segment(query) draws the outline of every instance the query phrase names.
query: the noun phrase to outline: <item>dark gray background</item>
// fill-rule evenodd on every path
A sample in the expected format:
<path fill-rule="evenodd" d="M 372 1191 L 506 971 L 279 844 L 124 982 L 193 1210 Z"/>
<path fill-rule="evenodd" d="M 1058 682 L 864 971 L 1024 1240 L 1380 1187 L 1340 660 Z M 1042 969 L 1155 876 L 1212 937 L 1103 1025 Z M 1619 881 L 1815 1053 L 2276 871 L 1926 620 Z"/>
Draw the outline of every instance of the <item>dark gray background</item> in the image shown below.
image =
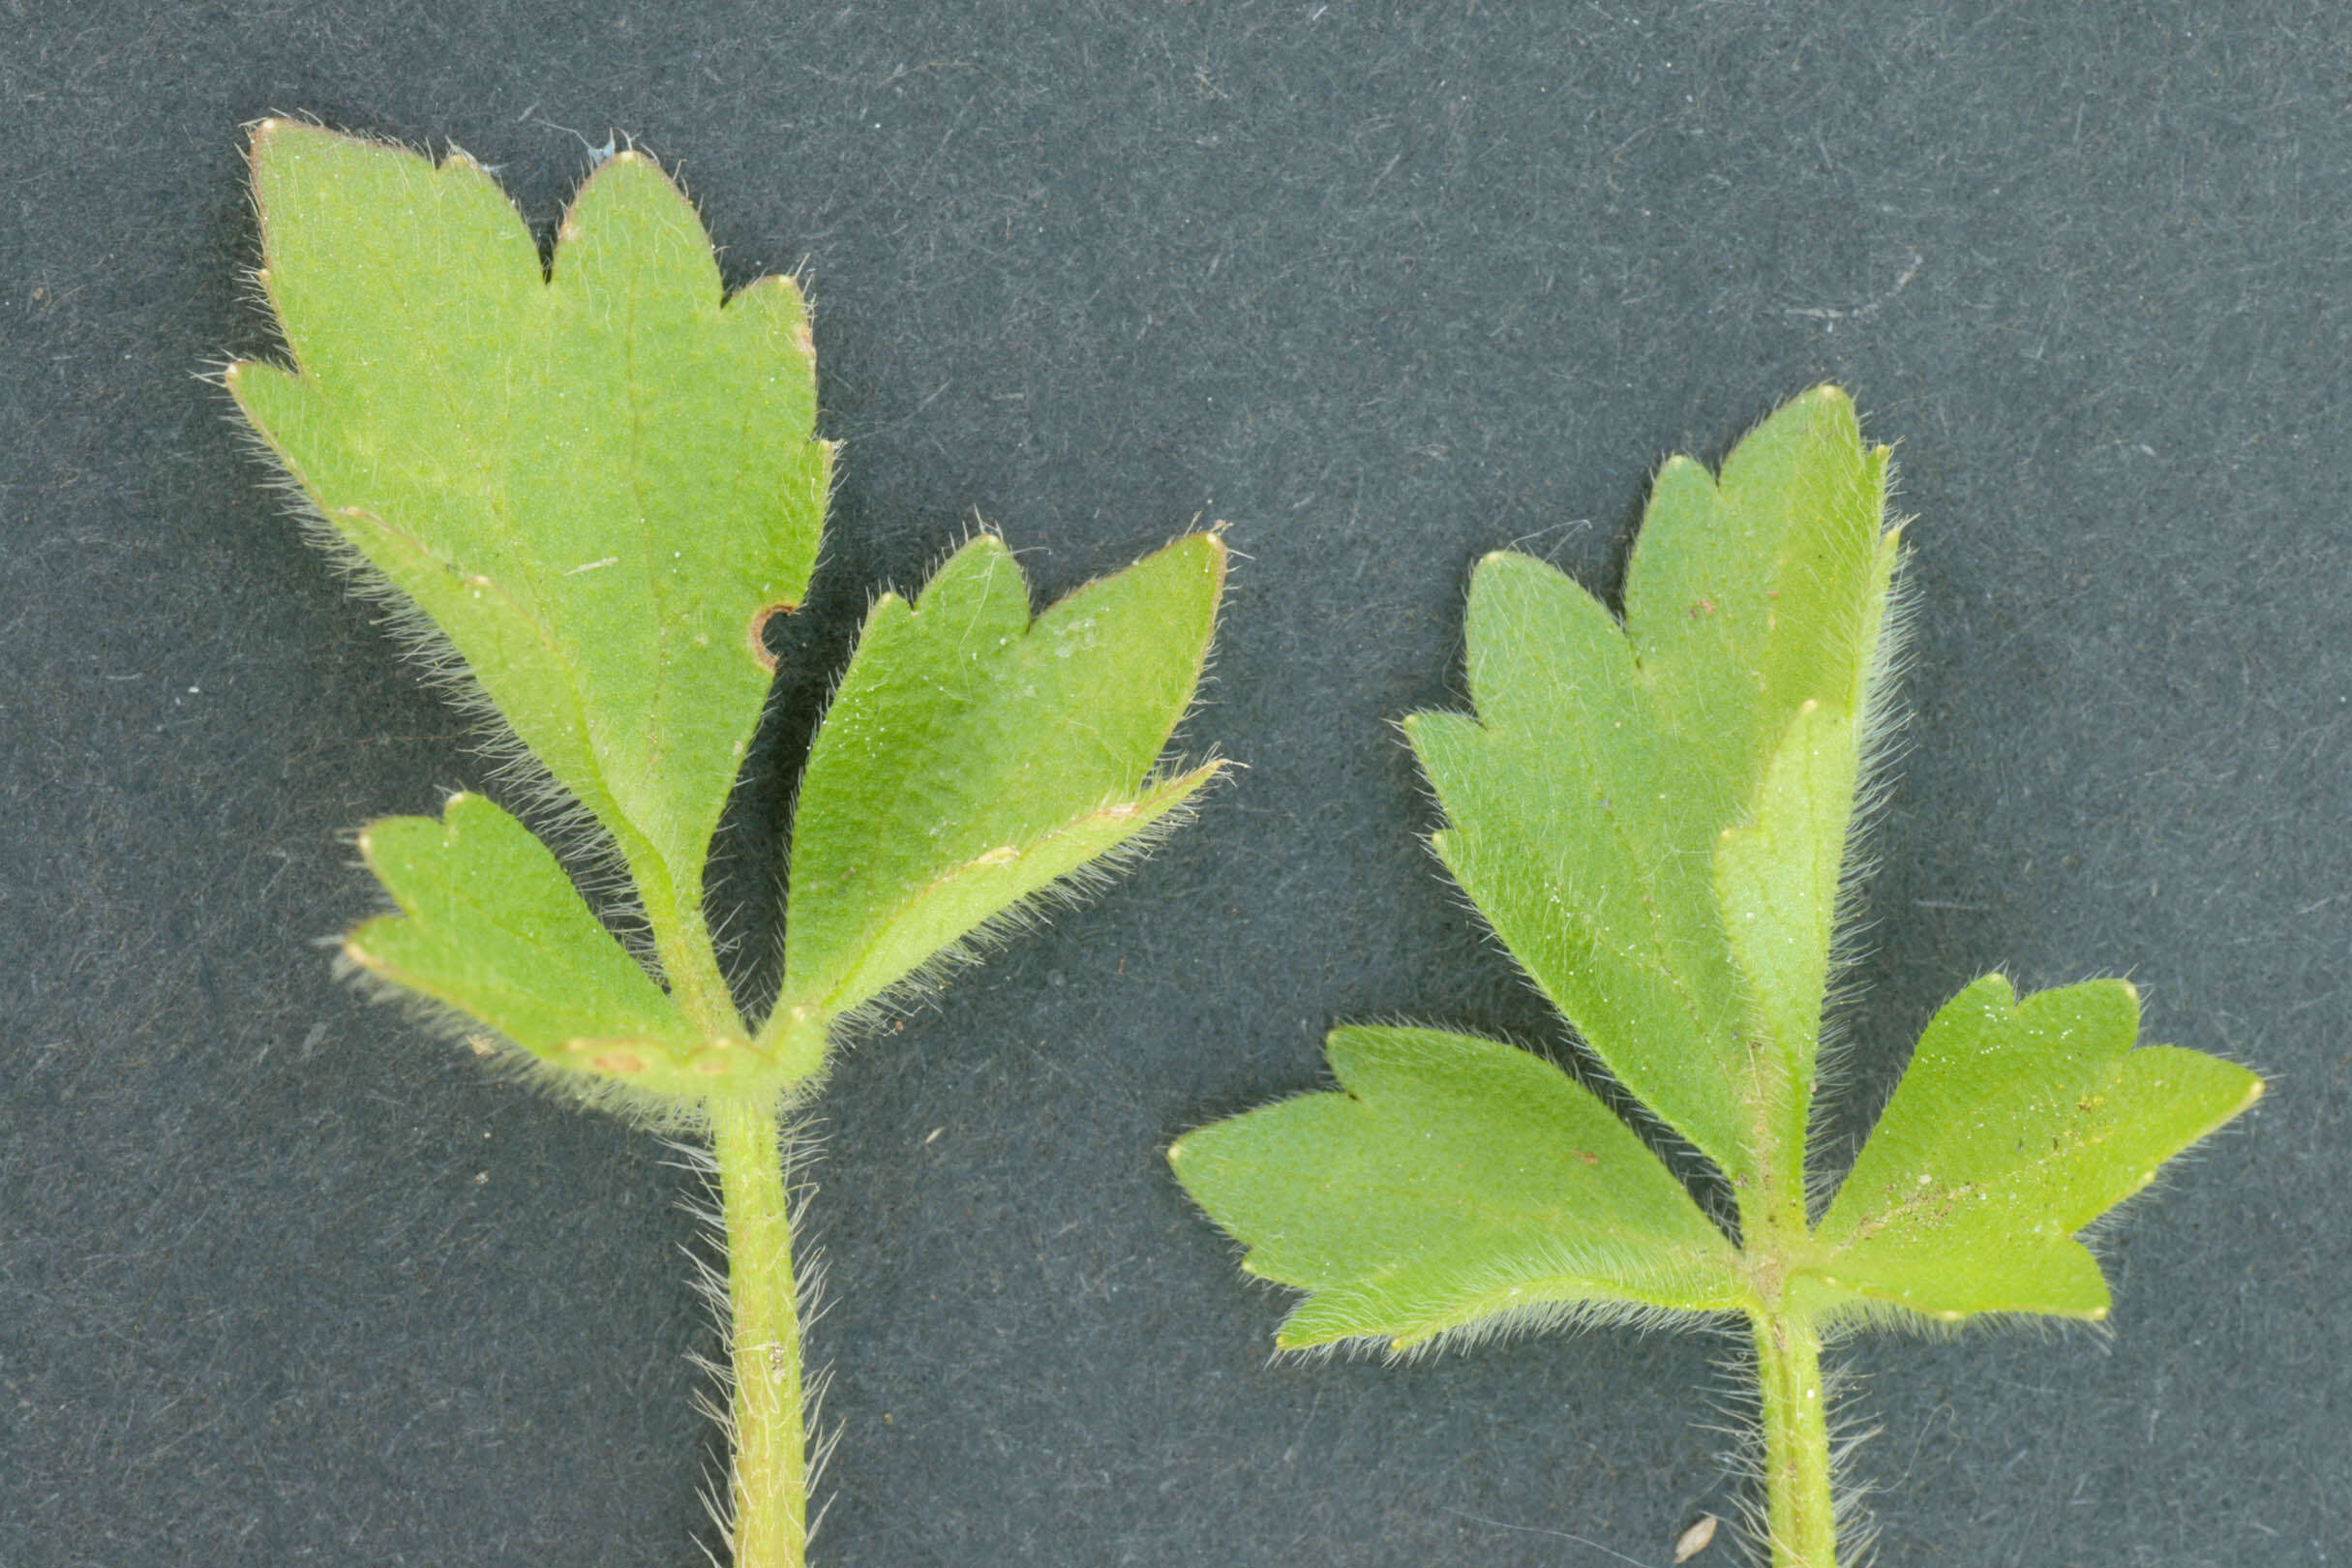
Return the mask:
<path fill-rule="evenodd" d="M 1250 766 L 1157 860 L 844 1060 L 825 1102 L 815 1215 L 831 1303 L 813 1338 L 843 1430 L 818 1558 L 854 1564 L 1657 1564 L 1698 1508 L 1723 1510 L 1721 1341 L 1599 1331 L 1417 1363 L 1265 1364 L 1280 1295 L 1248 1285 L 1162 1172 L 1173 1132 L 1316 1078 L 1323 1029 L 1391 1015 L 1560 1039 L 1416 845 L 1432 815 L 1389 721 L 1457 691 L 1462 584 L 1480 552 L 1517 542 L 1611 588 L 1651 467 L 1674 448 L 1713 456 L 1784 396 L 1834 377 L 1898 451 L 1915 547 L 1910 746 L 1884 823 L 1841 1125 L 1851 1133 L 1939 1001 L 1995 964 L 2034 986 L 2122 971 L 2143 982 L 2153 1036 L 2235 1055 L 2276 1075 L 2273 1098 L 2110 1231 L 2114 1329 L 1861 1342 L 1856 1411 L 1891 1565 L 2325 1564 L 2347 1555 L 2346 1113 L 2352 1108 L 2345 420 L 2352 25 L 2336 5 L 1294 4 L 101 4 L 0 0 L 0 1561 L 17 1565 L 692 1563 L 709 1445 L 685 1356 L 710 1340 L 680 1256 L 693 1183 L 654 1140 L 511 1087 L 332 980 L 317 942 L 377 903 L 342 834 L 484 777 L 462 734 L 281 514 L 198 368 L 272 342 L 237 280 L 256 244 L 240 186 L 240 123 L 274 109 L 481 156 L 544 226 L 611 127 L 684 171 L 739 282 L 802 265 L 815 290 L 826 430 L 846 442 L 827 566 L 737 845 L 748 888 L 800 732 L 872 587 L 912 584 L 977 513 L 1004 529 L 1048 595 L 1217 517 L 1242 554 L 1212 687 L 1184 742 Z"/>

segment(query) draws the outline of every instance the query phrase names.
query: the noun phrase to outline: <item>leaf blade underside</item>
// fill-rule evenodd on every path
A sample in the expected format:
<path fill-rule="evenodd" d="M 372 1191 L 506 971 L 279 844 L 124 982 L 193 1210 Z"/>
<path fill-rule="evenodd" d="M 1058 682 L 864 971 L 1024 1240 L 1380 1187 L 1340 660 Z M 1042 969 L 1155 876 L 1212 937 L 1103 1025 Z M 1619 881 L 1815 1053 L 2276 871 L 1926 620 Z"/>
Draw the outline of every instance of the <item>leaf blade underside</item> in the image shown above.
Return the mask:
<path fill-rule="evenodd" d="M 2096 1260 L 2075 1233 L 2151 1183 L 2162 1162 L 2216 1131 L 2260 1099 L 2263 1080 L 2236 1063 L 2177 1046 L 2135 1046 L 2140 1022 L 2136 992 L 2123 980 L 2095 980 L 2017 998 L 2004 976 L 1978 979 L 1941 1010 L 1925 1031 L 1902 1080 L 1815 1234 L 1817 1254 L 1804 1271 L 1835 1296 L 1866 1298 L 1945 1321 L 1996 1311 L 2097 1319 L 2109 1309 L 2109 1293 Z"/>
<path fill-rule="evenodd" d="M 1304 1095 L 1192 1131 L 1168 1151 L 1177 1177 L 1214 1221 L 1248 1248 L 1247 1271 L 1309 1292 L 1280 1331 L 1282 1349 L 1374 1338 L 1401 1351 L 1500 1319 L 1547 1320 L 1625 1311 L 1710 1312 L 1749 1301 L 1735 1251 L 1674 1176 L 1610 1109 L 1550 1062 L 1507 1043 L 1431 1029 L 1350 1027 L 1331 1034 L 1328 1057 L 1342 1091 Z"/>

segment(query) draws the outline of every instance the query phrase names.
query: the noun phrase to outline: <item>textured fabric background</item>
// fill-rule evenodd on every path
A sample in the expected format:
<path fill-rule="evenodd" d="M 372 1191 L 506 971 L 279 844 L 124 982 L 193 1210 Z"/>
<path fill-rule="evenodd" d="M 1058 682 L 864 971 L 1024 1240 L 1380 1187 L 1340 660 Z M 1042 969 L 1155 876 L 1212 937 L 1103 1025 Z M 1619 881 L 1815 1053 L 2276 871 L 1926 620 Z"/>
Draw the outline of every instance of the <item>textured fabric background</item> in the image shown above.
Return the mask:
<path fill-rule="evenodd" d="M 693 1563 L 713 1437 L 689 1405 L 709 1330 L 685 1278 L 695 1183 L 657 1142 L 510 1087 L 333 980 L 320 942 L 377 902 L 344 834 L 484 780 L 460 727 L 300 541 L 199 370 L 273 343 L 238 278 L 256 245 L 240 180 L 240 123 L 275 110 L 482 157 L 543 226 L 612 131 L 683 170 L 737 281 L 802 267 L 815 294 L 826 431 L 846 442 L 828 558 L 731 843 L 747 941 L 773 941 L 773 840 L 795 756 L 869 592 L 920 576 L 979 517 L 1003 529 L 1048 595 L 1215 518 L 1242 554 L 1213 684 L 1184 741 L 1250 766 L 1157 860 L 845 1058 L 822 1108 L 813 1218 L 829 1279 L 813 1352 L 833 1368 L 822 1565 L 1657 1565 L 1698 1509 L 1727 1512 L 1725 1341 L 1597 1332 L 1421 1361 L 1266 1364 L 1280 1295 L 1249 1284 L 1164 1174 L 1161 1149 L 1191 1124 L 1318 1082 L 1320 1034 L 1336 1021 L 1401 1017 L 1563 1040 L 1416 843 L 1432 815 L 1391 720 L 1456 698 L 1465 574 L 1481 551 L 1517 544 L 1612 589 L 1652 466 L 1675 448 L 1714 458 L 1785 395 L 1837 377 L 1898 454 L 1915 546 L 1909 742 L 1885 813 L 1835 1127 L 1852 1139 L 1938 1003 L 1993 965 L 2035 986 L 2125 972 L 2144 986 L 2152 1036 L 2235 1055 L 2276 1075 L 2272 1099 L 2107 1230 L 2113 1330 L 1864 1340 L 1847 1353 L 1889 1568 L 2341 1562 L 2351 1459 L 2345 1181 L 2352 1102 L 2352 697 L 2346 276 L 2352 250 L 2352 21 L 2330 0 L 2231 5 L 1055 3 L 0 3 L 0 1560 L 13 1565 Z"/>

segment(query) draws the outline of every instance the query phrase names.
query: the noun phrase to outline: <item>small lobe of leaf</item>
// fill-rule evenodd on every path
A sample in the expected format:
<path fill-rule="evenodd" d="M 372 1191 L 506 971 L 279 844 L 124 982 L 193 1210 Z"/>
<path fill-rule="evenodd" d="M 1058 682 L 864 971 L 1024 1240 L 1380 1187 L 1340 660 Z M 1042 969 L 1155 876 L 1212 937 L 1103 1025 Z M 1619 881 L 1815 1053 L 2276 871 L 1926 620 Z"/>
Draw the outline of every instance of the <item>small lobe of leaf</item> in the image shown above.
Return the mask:
<path fill-rule="evenodd" d="M 1178 1178 L 1215 1221 L 1248 1248 L 1248 1271 L 1311 1292 L 1281 1330 L 1284 1349 L 1371 1337 L 1403 1350 L 1449 1332 L 1503 1318 L 1534 1323 L 1632 1310 L 1721 1310 L 1748 1299 L 1735 1251 L 1670 1172 L 1613 1113 L 1550 1062 L 1506 1043 L 1432 1030 L 1354 1027 L 1332 1034 L 1328 1058 L 1345 1092 L 1306 1095 L 1189 1133 L 1169 1154 Z"/>
<path fill-rule="evenodd" d="M 2094 1319 L 2105 1315 L 2110 1298 L 2096 1262 L 2073 1234 L 2150 1183 L 2161 1162 L 2213 1131 L 2259 1099 L 2262 1081 L 2245 1068 L 2202 1053 L 2167 1046 L 2134 1047 L 2139 1023 L 2136 994 L 2124 980 L 2098 980 L 2037 993 L 2019 1003 L 2005 979 L 1991 974 L 1963 990 L 1933 1019 L 1890 1102 L 1816 1232 L 1820 1254 L 1809 1273 L 1833 1289 L 1946 1320 L 1984 1312 L 2020 1312 Z"/>
<path fill-rule="evenodd" d="M 441 818 L 399 817 L 373 823 L 361 837 L 362 853 L 402 912 L 364 922 L 347 936 L 344 952 L 365 970 L 479 1019 L 551 1069 L 655 1094 L 699 1096 L 759 1076 L 766 1066 L 744 1041 L 708 1041 L 595 918 L 549 850 L 518 821 L 482 796 L 461 795 L 451 798 Z"/>
<path fill-rule="evenodd" d="M 1026 581 L 1010 552 L 993 535 L 977 536 L 939 570 L 913 606 L 891 594 L 876 603 L 812 750 L 794 818 L 783 1006 L 832 1016 L 874 1000 L 1089 864 L 1151 838 L 1220 769 L 1214 764 L 1157 780 L 1151 769 L 1191 702 L 1204 664 L 1226 562 L 1222 542 L 1206 533 L 1190 535 L 1131 567 L 1084 587 L 1032 620 Z"/>

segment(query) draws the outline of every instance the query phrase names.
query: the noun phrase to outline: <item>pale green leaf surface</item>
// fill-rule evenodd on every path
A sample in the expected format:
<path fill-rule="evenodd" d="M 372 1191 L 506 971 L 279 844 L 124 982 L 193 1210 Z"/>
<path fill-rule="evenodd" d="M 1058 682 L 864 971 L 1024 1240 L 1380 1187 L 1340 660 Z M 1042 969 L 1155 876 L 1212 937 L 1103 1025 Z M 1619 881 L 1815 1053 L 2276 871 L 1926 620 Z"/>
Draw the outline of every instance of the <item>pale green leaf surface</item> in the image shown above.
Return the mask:
<path fill-rule="evenodd" d="M 983 533 L 948 560 L 912 605 L 893 594 L 877 601 L 819 733 L 795 804 L 783 997 L 778 1012 L 831 1016 L 871 1000 L 1088 863 L 1143 841 L 1217 771 L 1215 765 L 1159 781 L 1151 769 L 1191 702 L 1203 667 L 1224 574 L 1225 549 L 1213 534 L 1192 534 L 1125 570 L 1083 587 L 1032 620 L 1027 583 L 1009 549 Z"/>
<path fill-rule="evenodd" d="M 1734 449 L 1719 481 L 1684 458 L 1661 469 L 1628 572 L 1625 625 L 1562 573 L 1522 555 L 1491 555 L 1473 577 L 1466 669 L 1477 717 L 1422 713 L 1406 726 L 1448 820 L 1433 845 L 1517 959 L 1611 1068 L 1651 1109 L 1738 1179 L 1754 1177 L 1770 1142 L 1798 1141 L 1819 1031 L 1819 998 L 1797 995 L 1826 957 L 1867 692 L 1897 541 L 1884 527 L 1885 452 L 1862 444 L 1849 400 L 1823 387 L 1778 410 Z M 1828 890 L 1759 899 L 1760 858 L 1830 868 Z M 1799 751 L 1806 777 L 1768 787 L 1773 759 L 1808 703 L 1819 711 Z M 1717 885 L 1718 841 L 1728 829 L 1755 829 L 1749 849 L 1732 848 L 1731 885 Z M 1720 896 L 1738 890 L 1743 940 L 1733 943 Z M 1791 791 L 1846 780 L 1841 797 L 1794 803 Z"/>
<path fill-rule="evenodd" d="M 364 922 L 346 938 L 345 955 L 370 972 L 467 1014 L 555 1069 L 655 1091 L 709 1093 L 748 1063 L 748 1043 L 708 1041 L 595 918 L 550 851 L 517 820 L 481 796 L 452 797 L 441 818 L 399 817 L 374 822 L 360 837 L 363 856 L 402 911 Z"/>
<path fill-rule="evenodd" d="M 1249 1272 L 1311 1292 L 1282 1327 L 1281 1344 L 1292 1349 L 1368 1336 L 1401 1348 L 1502 1317 L 1543 1321 L 1599 1309 L 1721 1310 L 1748 1301 L 1735 1251 L 1669 1171 L 1614 1114 L 1553 1064 L 1507 1043 L 1433 1030 L 1354 1027 L 1331 1035 L 1328 1057 L 1344 1092 L 1304 1095 L 1191 1132 L 1169 1151 L 1176 1175 L 1212 1218 L 1246 1247 Z"/>
<path fill-rule="evenodd" d="M 2073 1234 L 2152 1181 L 2161 1162 L 2214 1131 L 2260 1098 L 2262 1081 L 2243 1067 L 2202 1053 L 2168 1046 L 2134 1047 L 2139 1026 L 2137 998 L 2127 982 L 2104 980 L 2040 992 L 2019 1002 L 2005 979 L 1992 974 L 1964 989 L 1931 1021 L 1891 1101 L 1817 1231 L 1812 1275 L 1835 1289 L 1947 1319 L 1981 1312 L 2025 1312 L 2092 1318 L 2105 1314 L 2109 1296 L 2095 1260 Z"/>
<path fill-rule="evenodd" d="M 1715 849 L 1716 896 L 1733 957 L 1748 984 L 1761 1038 L 1794 1043 L 1794 1048 L 1774 1058 L 1792 1075 L 1779 1104 L 1801 1111 L 1810 1094 L 1857 767 L 1854 715 L 1808 699 L 1791 719 L 1759 788 L 1751 824 L 1723 830 Z M 1794 1120 L 1780 1130 L 1784 1147 L 1803 1147 L 1803 1123 Z"/>
<path fill-rule="evenodd" d="M 663 875 L 690 904 L 704 856 L 770 683 L 757 631 L 767 613 L 800 601 L 817 556 L 829 451 L 813 437 L 814 372 L 802 304 L 790 279 L 765 278 L 727 301 L 708 238 L 690 203 L 648 159 L 624 152 L 592 173 L 563 219 L 550 277 L 527 226 L 486 171 L 460 152 L 441 162 L 290 122 L 268 121 L 253 138 L 267 290 L 294 357 L 294 371 L 246 362 L 226 377 L 243 410 L 340 537 L 436 624 L 526 747 L 618 838 L 641 879 Z"/>

